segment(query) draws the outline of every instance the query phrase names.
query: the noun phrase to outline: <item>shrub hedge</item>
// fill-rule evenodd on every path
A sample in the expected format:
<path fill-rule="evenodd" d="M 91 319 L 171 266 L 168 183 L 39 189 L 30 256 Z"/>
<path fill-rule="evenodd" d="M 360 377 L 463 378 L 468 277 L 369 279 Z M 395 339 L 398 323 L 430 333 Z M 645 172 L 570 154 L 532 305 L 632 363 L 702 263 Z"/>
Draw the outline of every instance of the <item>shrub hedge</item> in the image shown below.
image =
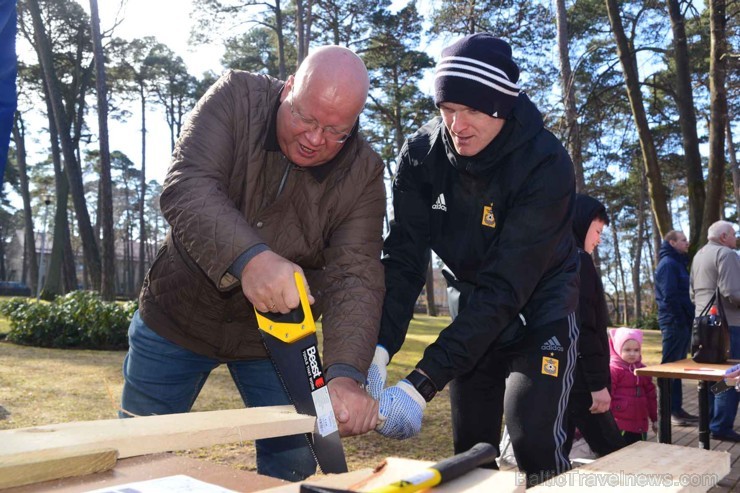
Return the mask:
<path fill-rule="evenodd" d="M 16 344 L 55 348 L 98 349 L 115 350 L 127 348 L 127 329 L 138 304 L 134 301 L 119 303 L 102 301 L 97 293 L 89 291 L 74 291 L 49 303 L 40 302 L 23 298 L 14 298 L 0 305 L 0 313 L 9 319 L 10 329 L 5 339 Z"/>

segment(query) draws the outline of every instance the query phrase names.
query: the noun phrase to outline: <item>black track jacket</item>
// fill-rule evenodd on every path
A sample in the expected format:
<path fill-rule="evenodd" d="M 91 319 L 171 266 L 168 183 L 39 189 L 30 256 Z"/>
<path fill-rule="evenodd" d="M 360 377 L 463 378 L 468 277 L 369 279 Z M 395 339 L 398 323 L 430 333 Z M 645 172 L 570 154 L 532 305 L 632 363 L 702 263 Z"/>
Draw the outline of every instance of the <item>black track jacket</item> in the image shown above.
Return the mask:
<path fill-rule="evenodd" d="M 386 277 L 386 291 L 379 340 L 392 356 L 401 348 L 413 313 L 413 306 L 424 284 L 431 248 L 458 278 L 475 286 L 463 310 L 426 350 L 418 365 L 441 390 L 450 380 L 471 370 L 492 344 L 503 344 L 512 338 L 510 327 L 515 326 L 514 332 L 536 330 L 539 325 L 563 318 L 576 310 L 578 298 L 578 260 L 572 230 L 575 184 L 572 162 L 558 139 L 544 128 L 541 115 L 526 95 L 520 94 L 515 108 L 498 136 L 476 156 L 464 157 L 457 154 L 440 117 L 432 120 L 407 140 L 399 156 L 399 165 L 393 184 L 394 219 L 384 245 L 383 260 Z M 518 322 L 520 311 L 526 319 L 526 327 Z M 499 336 L 507 328 L 505 337 Z"/>
<path fill-rule="evenodd" d="M 607 330 L 609 323 L 609 316 L 602 281 L 596 269 L 591 255 L 583 250 L 588 230 L 593 220 L 604 207 L 600 202 L 590 196 L 578 195 L 576 201 L 573 226 L 573 231 L 578 249 L 580 262 L 579 272 L 580 288 L 578 313 L 579 319 L 578 364 L 577 362 L 573 391 L 584 392 L 594 392 L 605 388 L 610 389 L 610 375 L 609 364 L 610 354 Z"/>

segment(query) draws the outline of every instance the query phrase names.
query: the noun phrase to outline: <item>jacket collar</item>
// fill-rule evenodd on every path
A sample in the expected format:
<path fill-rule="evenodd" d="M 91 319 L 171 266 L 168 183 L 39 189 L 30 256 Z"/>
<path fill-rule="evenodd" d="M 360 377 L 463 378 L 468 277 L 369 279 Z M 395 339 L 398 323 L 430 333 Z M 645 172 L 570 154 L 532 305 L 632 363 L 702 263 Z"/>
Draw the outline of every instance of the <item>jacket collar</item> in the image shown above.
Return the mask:
<path fill-rule="evenodd" d="M 349 139 L 345 143 L 339 153 L 330 161 L 322 165 L 310 167 L 306 168 L 317 182 L 321 183 L 325 180 L 338 163 L 345 159 L 349 151 L 349 148 L 354 148 L 356 144 L 359 124 L 359 118 L 351 131 Z M 263 147 L 266 151 L 277 152 L 282 152 L 277 137 L 277 115 L 281 104 L 280 97 L 284 88 L 284 83 L 279 92 L 271 114 Z"/>
<path fill-rule="evenodd" d="M 689 260 L 688 255 L 681 253 L 671 246 L 669 241 L 664 240 L 661 245 L 659 252 L 659 257 L 662 261 L 663 258 L 670 258 L 685 266 L 688 266 Z"/>
<path fill-rule="evenodd" d="M 474 156 L 459 156 L 444 124 L 440 124 L 440 132 L 447 158 L 458 171 L 464 171 L 472 175 L 481 176 L 491 171 L 497 164 L 506 160 L 509 153 L 520 147 L 531 144 L 531 140 L 541 131 L 544 126 L 541 114 L 534 104 L 528 98 L 525 93 L 521 93 L 511 114 L 507 119 L 499 134 L 483 149 Z"/>

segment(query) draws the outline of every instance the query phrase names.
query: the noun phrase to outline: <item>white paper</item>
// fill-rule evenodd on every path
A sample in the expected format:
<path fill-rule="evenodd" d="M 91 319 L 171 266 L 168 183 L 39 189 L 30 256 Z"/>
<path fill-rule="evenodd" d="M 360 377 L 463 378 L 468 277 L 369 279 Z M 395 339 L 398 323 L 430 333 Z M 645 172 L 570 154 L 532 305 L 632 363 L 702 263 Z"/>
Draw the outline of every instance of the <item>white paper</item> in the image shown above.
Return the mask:
<path fill-rule="evenodd" d="M 316 419 L 318 431 L 321 436 L 324 437 L 338 430 L 327 386 L 324 386 L 312 392 L 312 398 L 316 411 Z"/>
<path fill-rule="evenodd" d="M 685 368 L 684 371 L 688 373 L 697 373 L 704 374 L 710 376 L 722 376 L 725 374 L 725 370 L 719 369 L 708 368 L 704 368 L 698 367 L 700 368 Z"/>
<path fill-rule="evenodd" d="M 89 493 L 237 493 L 232 490 L 198 480 L 185 475 L 176 475 L 161 478 L 126 484 L 107 487 L 88 492 Z"/>

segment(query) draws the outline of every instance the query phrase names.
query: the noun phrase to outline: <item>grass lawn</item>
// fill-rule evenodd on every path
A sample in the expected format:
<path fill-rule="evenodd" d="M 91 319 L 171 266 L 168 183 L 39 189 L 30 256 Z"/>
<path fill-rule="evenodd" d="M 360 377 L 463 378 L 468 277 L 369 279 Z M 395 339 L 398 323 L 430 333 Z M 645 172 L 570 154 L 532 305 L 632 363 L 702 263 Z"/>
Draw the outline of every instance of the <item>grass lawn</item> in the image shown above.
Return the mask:
<path fill-rule="evenodd" d="M 0 429 L 7 429 L 73 421 L 116 418 L 122 385 L 121 366 L 125 353 L 120 351 L 62 350 L 20 346 L 0 341 Z M 388 456 L 400 456 L 417 459 L 438 460 L 452 454 L 448 392 L 445 388 L 430 404 L 426 410 L 421 434 L 413 439 L 402 441 L 387 439 L 375 433 L 343 440 L 350 470 L 374 465 Z M 389 368 L 389 382 L 394 383 L 408 373 L 419 359 L 424 349 L 449 322 L 449 317 L 434 318 L 421 315 L 413 321 L 403 350 L 394 358 Z M 243 406 L 236 389 L 225 367 L 218 367 L 208 380 L 194 407 L 196 411 L 239 408 Z M 243 469 L 255 470 L 253 443 L 244 443 L 212 447 L 185 452 L 190 456 L 203 458 Z M 660 332 L 646 330 L 643 359 L 648 364 L 660 363 Z M 7 321 L 0 319 L 0 333 L 7 332 Z"/>

